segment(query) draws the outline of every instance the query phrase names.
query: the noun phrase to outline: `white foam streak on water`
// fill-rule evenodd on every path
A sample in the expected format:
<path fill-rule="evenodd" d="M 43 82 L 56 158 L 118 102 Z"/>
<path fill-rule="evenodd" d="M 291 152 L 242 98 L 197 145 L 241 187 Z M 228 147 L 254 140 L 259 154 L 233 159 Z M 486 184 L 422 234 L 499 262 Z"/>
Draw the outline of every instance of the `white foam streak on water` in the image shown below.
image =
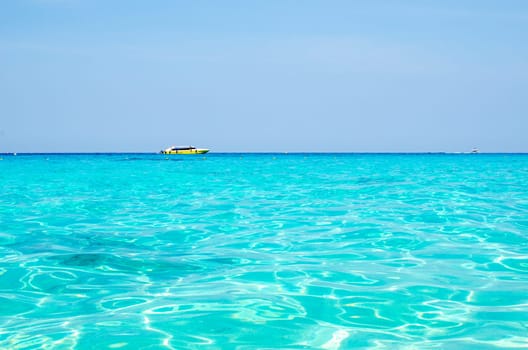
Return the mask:
<path fill-rule="evenodd" d="M 345 339 L 349 337 L 349 333 L 347 331 L 343 330 L 337 330 L 339 331 L 335 331 L 332 335 L 332 338 L 326 343 L 322 345 L 322 348 L 325 349 L 332 350 L 336 350 L 340 348 L 341 344 Z"/>

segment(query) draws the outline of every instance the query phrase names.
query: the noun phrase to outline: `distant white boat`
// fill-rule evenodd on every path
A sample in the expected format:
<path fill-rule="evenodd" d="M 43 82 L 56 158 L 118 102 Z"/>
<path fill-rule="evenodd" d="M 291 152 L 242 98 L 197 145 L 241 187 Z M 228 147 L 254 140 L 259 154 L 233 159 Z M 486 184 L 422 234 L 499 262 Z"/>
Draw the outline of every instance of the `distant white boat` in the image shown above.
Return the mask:
<path fill-rule="evenodd" d="M 470 153 L 474 154 L 479 153 L 480 153 L 479 149 L 477 148 L 473 148 Z"/>

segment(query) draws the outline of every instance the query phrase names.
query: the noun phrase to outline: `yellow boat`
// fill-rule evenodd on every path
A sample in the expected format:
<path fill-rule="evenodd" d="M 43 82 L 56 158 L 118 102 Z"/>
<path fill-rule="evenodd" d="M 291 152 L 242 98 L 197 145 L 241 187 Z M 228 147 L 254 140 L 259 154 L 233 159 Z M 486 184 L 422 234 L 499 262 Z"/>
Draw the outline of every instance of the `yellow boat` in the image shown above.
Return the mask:
<path fill-rule="evenodd" d="M 205 154 L 205 153 L 209 152 L 209 149 L 198 149 L 192 146 L 173 146 L 159 152 L 162 154 Z"/>

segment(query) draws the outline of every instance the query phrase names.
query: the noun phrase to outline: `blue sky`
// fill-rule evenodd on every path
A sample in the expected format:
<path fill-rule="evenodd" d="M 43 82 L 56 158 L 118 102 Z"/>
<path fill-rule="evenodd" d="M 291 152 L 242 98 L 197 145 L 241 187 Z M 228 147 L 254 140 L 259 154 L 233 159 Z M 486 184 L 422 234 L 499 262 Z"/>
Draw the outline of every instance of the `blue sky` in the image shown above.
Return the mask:
<path fill-rule="evenodd" d="M 310 0 L 220 1 L 17 0 L 0 3 L 0 152 L 50 152 L 155 151 L 173 144 L 191 144 L 220 151 L 334 151 L 347 152 L 466 151 L 475 146 L 487 152 L 528 152 L 528 0 L 493 1 L 397 1 L 314 1 Z"/>

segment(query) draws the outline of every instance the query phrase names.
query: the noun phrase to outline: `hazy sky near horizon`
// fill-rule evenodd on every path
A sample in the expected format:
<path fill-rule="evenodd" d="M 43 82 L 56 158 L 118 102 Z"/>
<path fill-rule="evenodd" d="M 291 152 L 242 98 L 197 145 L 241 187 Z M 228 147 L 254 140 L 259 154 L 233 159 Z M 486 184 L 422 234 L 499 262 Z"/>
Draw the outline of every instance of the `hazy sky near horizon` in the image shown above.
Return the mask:
<path fill-rule="evenodd" d="M 333 1 L 311 0 L 221 1 L 19 0 L 0 3 L 0 152 L 54 152 L 155 151 L 174 144 L 190 144 L 218 151 L 347 151 L 351 152 L 466 151 L 476 146 L 487 152 L 528 152 L 528 1 L 395 0 Z"/>

